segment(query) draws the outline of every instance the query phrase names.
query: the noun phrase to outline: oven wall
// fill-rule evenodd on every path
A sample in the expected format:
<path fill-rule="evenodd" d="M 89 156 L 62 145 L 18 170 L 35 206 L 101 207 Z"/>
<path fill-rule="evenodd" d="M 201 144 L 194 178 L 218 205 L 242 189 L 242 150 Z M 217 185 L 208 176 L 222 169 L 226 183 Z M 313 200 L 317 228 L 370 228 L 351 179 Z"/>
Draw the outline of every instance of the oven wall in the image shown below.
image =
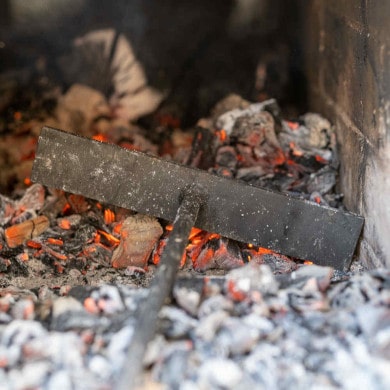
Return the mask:
<path fill-rule="evenodd" d="M 365 1 L 313 0 L 304 4 L 303 15 L 305 27 L 303 36 L 306 72 L 308 79 L 308 92 L 311 109 L 322 112 L 331 119 L 336 127 L 340 145 L 341 177 L 340 184 L 348 209 L 361 214 L 365 217 L 365 225 L 358 255 L 369 268 L 384 266 L 390 269 L 390 66 L 390 2 L 386 0 Z"/>

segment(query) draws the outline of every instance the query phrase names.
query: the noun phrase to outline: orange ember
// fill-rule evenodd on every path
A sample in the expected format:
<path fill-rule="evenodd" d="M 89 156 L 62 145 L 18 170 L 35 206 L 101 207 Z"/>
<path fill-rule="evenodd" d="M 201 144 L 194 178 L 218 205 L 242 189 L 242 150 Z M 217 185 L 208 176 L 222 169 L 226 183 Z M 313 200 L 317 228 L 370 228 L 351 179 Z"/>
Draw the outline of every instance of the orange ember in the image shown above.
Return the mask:
<path fill-rule="evenodd" d="M 30 186 L 32 183 L 31 179 L 28 177 L 26 177 L 23 182 L 25 182 L 23 183 L 27 186 Z"/>
<path fill-rule="evenodd" d="M 159 114 L 157 118 L 159 125 L 164 127 L 179 128 L 181 124 L 180 119 L 173 116 L 174 115 L 168 114 Z"/>
<path fill-rule="evenodd" d="M 71 210 L 71 205 L 68 203 L 66 203 L 62 209 L 62 214 L 64 215 Z"/>
<path fill-rule="evenodd" d="M 29 260 L 29 257 L 27 252 L 24 252 L 18 255 L 18 259 L 23 262 L 25 262 Z"/>
<path fill-rule="evenodd" d="M 290 144 L 289 145 L 293 155 L 297 157 L 299 157 L 303 156 L 303 152 L 297 148 L 294 142 L 290 142 Z"/>
<path fill-rule="evenodd" d="M 319 155 L 316 155 L 315 157 L 316 161 L 322 164 L 328 164 L 328 161 Z"/>
<path fill-rule="evenodd" d="M 47 241 L 48 244 L 54 245 L 61 246 L 63 245 L 63 241 L 62 239 L 48 238 Z"/>
<path fill-rule="evenodd" d="M 42 244 L 39 243 L 39 242 L 31 240 L 28 240 L 26 243 L 27 246 L 34 249 L 40 249 L 42 248 Z"/>
<path fill-rule="evenodd" d="M 311 261 L 307 260 L 303 262 L 305 263 L 303 264 L 307 265 L 311 265 L 315 264 Z"/>
<path fill-rule="evenodd" d="M 104 212 L 104 221 L 106 225 L 108 225 L 114 222 L 115 222 L 115 214 L 112 210 L 108 209 L 105 209 Z"/>
<path fill-rule="evenodd" d="M 108 137 L 103 134 L 100 133 L 95 135 L 91 138 L 97 141 L 104 142 L 109 142 L 109 141 Z"/>
<path fill-rule="evenodd" d="M 120 240 L 111 234 L 108 233 L 102 230 L 98 230 L 98 233 L 104 237 L 110 244 L 114 246 L 119 244 Z"/>
<path fill-rule="evenodd" d="M 67 256 L 51 249 L 52 248 L 46 247 L 45 249 L 47 253 L 48 253 L 52 256 L 61 261 L 65 261 L 69 258 Z"/>
<path fill-rule="evenodd" d="M 222 130 L 217 130 L 215 133 L 215 134 L 222 143 L 226 141 L 227 137 L 227 133 L 226 132 L 224 129 L 220 129 Z"/>
<path fill-rule="evenodd" d="M 274 159 L 274 164 L 277 165 L 281 165 L 285 163 L 286 159 L 284 152 L 280 149 L 279 149 L 275 158 Z"/>
<path fill-rule="evenodd" d="M 286 122 L 288 126 L 291 130 L 297 130 L 299 128 L 299 124 L 298 122 L 286 121 Z"/>
<path fill-rule="evenodd" d="M 59 227 L 65 230 L 70 230 L 71 228 L 71 223 L 68 219 L 64 218 L 60 220 L 58 224 Z"/>
<path fill-rule="evenodd" d="M 16 111 L 13 116 L 15 121 L 20 121 L 22 118 L 22 113 L 20 111 Z"/>
<path fill-rule="evenodd" d="M 123 222 L 121 222 L 117 224 L 113 227 L 113 233 L 119 235 L 121 231 L 123 224 Z"/>

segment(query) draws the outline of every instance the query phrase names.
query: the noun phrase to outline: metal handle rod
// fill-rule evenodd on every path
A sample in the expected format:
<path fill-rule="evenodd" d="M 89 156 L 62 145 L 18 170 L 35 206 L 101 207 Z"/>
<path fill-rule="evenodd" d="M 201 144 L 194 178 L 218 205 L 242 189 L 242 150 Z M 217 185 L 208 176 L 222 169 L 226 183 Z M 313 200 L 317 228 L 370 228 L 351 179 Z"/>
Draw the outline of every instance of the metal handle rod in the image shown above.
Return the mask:
<path fill-rule="evenodd" d="M 187 243 L 191 229 L 194 225 L 200 206 L 200 197 L 197 191 L 193 191 L 189 190 L 184 194 L 183 199 L 177 212 L 173 227 L 162 255 L 160 261 L 156 274 L 151 284 L 148 296 L 142 306 L 137 311 L 137 318 L 133 335 L 129 347 L 126 360 L 117 384 L 116 390 L 127 390 L 135 388 L 139 383 L 143 367 L 143 359 L 147 345 L 154 335 L 156 330 L 158 314 L 166 299 L 172 290 L 178 268 Z"/>

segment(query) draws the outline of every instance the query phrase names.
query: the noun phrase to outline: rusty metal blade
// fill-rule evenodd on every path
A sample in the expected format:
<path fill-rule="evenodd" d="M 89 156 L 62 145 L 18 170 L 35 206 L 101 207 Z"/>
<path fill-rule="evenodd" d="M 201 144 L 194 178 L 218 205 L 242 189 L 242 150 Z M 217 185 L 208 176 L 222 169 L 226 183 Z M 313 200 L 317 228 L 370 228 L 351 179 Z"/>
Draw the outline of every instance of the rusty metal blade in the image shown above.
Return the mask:
<path fill-rule="evenodd" d="M 341 269 L 349 265 L 363 224 L 363 218 L 353 214 L 292 198 L 286 195 L 248 185 L 239 181 L 219 177 L 200 170 L 184 166 L 145 154 L 47 127 L 44 127 L 41 132 L 32 174 L 32 181 L 41 183 L 49 187 L 63 190 L 167 220 L 172 222 L 180 205 L 182 193 L 194 183 L 202 190 L 203 202 L 199 211 L 195 226 L 240 241 L 268 248 L 280 253 L 302 259 L 308 259 L 318 264 L 328 265 Z"/>

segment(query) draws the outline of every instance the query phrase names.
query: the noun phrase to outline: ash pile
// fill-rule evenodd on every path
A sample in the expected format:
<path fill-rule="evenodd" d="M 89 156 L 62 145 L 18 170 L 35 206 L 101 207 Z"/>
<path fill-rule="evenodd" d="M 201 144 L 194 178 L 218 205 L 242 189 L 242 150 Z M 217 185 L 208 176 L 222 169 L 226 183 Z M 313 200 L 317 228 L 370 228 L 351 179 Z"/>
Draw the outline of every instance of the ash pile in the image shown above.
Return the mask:
<path fill-rule="evenodd" d="M 9 191 L 0 197 L 0 382 L 4 388 L 17 389 L 44 388 L 51 389 L 91 388 L 108 389 L 115 387 L 126 359 L 126 349 L 132 337 L 136 310 L 143 305 L 150 281 L 172 227 L 168 222 L 32 183 L 29 179 L 38 134 L 43 125 L 76 131 L 82 135 L 160 156 L 170 160 L 324 205 L 342 209 L 342 195 L 335 192 L 338 165 L 334 130 L 328 121 L 317 114 L 309 113 L 297 119 L 284 120 L 275 99 L 252 103 L 237 95 L 230 95 L 218 103 L 207 118 L 200 119 L 194 128 L 183 130 L 177 117 L 165 107 L 155 111 L 163 96 L 148 87 L 141 68 L 137 66 L 138 76 L 133 79 L 116 78 L 112 96 L 79 82 L 64 90 L 45 75 L 44 65 L 40 63 L 27 88 L 14 83 L 2 84 L 0 135 L 1 164 L 0 187 Z M 253 386 L 266 389 L 301 388 L 353 388 L 363 386 L 374 389 L 389 388 L 389 275 L 388 271 L 360 272 L 357 264 L 352 272 L 311 265 L 310 259 L 300 260 L 193 228 L 171 301 L 160 313 L 158 332 L 147 348 L 144 363 L 146 384 L 158 388 L 246 388 Z M 75 50 L 79 58 L 95 39 L 103 43 L 107 55 L 113 32 L 89 35 L 76 42 Z M 114 67 L 120 53 L 132 64 L 135 59 L 129 44 L 118 39 L 119 52 L 111 58 Z M 147 112 L 153 112 L 149 128 L 133 121 Z M 86 73 L 82 83 L 90 84 Z"/>
<path fill-rule="evenodd" d="M 163 307 L 160 313 L 157 334 L 147 347 L 144 362 L 145 373 L 144 388 L 195 389 L 280 389 L 299 388 L 350 389 L 354 388 L 389 389 L 390 348 L 389 317 L 390 272 L 382 270 L 358 274 L 341 281 L 331 268 L 307 265 L 287 275 L 274 276 L 269 266 L 251 263 L 229 272 L 226 277 L 194 278 L 179 278 L 174 289 L 172 302 Z M 57 389 L 114 389 L 126 357 L 126 347 L 132 338 L 135 320 L 133 316 L 138 306 L 143 304 L 148 290 L 121 286 L 103 285 L 89 288 L 74 287 L 61 296 L 52 288 L 43 286 L 34 291 L 9 287 L 2 290 L 0 301 L 0 381 L 4 389 L 27 389 L 34 388 Z"/>

